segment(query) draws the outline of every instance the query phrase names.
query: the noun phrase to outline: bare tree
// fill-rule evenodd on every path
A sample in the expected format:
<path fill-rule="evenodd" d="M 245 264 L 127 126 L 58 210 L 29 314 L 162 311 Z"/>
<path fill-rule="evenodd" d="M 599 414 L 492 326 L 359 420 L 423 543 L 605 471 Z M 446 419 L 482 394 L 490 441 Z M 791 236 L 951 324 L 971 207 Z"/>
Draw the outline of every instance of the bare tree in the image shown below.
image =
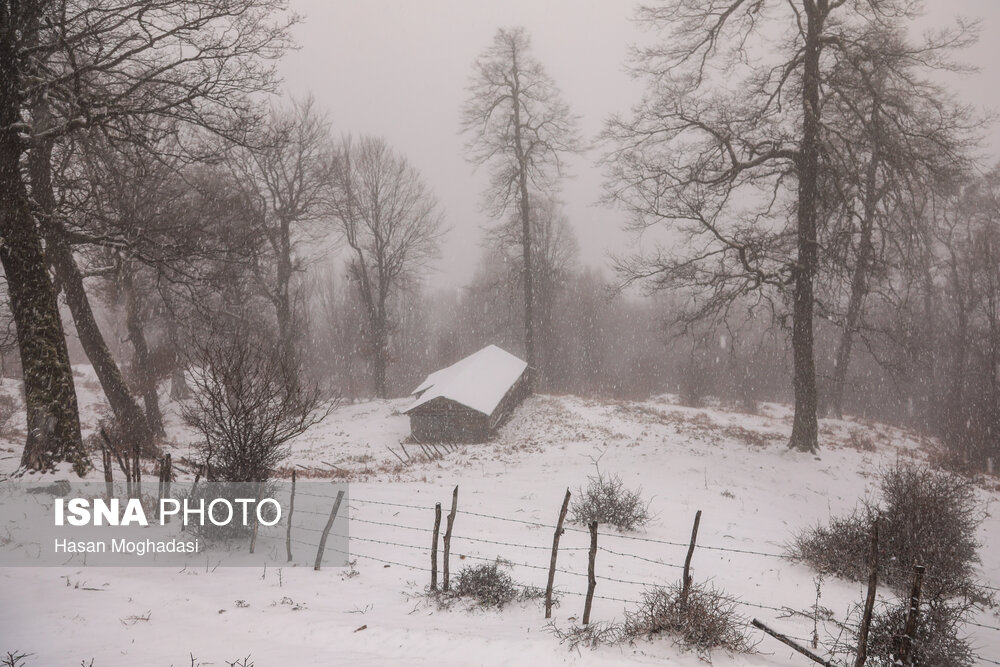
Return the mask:
<path fill-rule="evenodd" d="M 725 0 L 669 0 L 639 9 L 640 20 L 667 33 L 662 43 L 637 51 L 633 70 L 647 81 L 647 93 L 630 118 L 612 118 L 606 134 L 616 148 L 605 158 L 610 174 L 608 196 L 631 212 L 636 230 L 666 225 L 679 242 L 648 255 L 624 260 L 619 264 L 625 282 L 642 281 L 650 288 L 679 288 L 689 291 L 691 319 L 721 316 L 744 296 L 776 303 L 789 301 L 795 412 L 789 446 L 807 452 L 818 448 L 817 393 L 813 327 L 816 299 L 813 287 L 822 262 L 823 195 L 833 128 L 829 122 L 832 76 L 836 63 L 858 56 L 850 47 L 876 26 L 893 35 L 917 9 L 909 0 L 868 0 L 848 3 L 842 0 Z M 947 33 L 936 38 L 940 43 L 960 39 Z"/>
<path fill-rule="evenodd" d="M 822 270 L 834 285 L 834 295 L 824 295 L 826 317 L 839 320 L 840 332 L 828 402 L 832 412 L 840 417 L 855 333 L 862 327 L 866 301 L 875 281 L 884 279 L 889 263 L 910 263 L 911 259 L 893 239 L 916 236 L 914 226 L 928 223 L 927 217 L 911 215 L 912 203 L 932 191 L 947 188 L 970 166 L 969 151 L 979 122 L 967 108 L 954 103 L 949 91 L 927 79 L 927 71 L 958 69 L 947 57 L 956 48 L 967 44 L 970 34 L 956 33 L 950 41 L 909 44 L 894 26 L 876 26 L 843 48 L 826 81 L 826 126 L 822 177 L 825 259 Z M 837 313 L 837 282 L 842 284 L 847 297 L 841 313 Z"/>
<path fill-rule="evenodd" d="M 194 346 L 189 360 L 192 367 L 193 400 L 182 408 L 185 421 L 203 436 L 202 455 L 211 480 L 231 482 L 263 482 L 270 478 L 278 465 L 288 454 L 288 442 L 327 417 L 337 404 L 336 399 L 324 405 L 322 394 L 315 385 L 306 385 L 297 378 L 298 369 L 269 341 L 242 328 L 231 330 L 220 329 Z"/>
<path fill-rule="evenodd" d="M 273 87 L 272 59 L 280 54 L 288 43 L 288 22 L 273 19 L 283 8 L 281 0 L 208 0 L 157 2 L 150 0 L 112 0 L 95 4 L 82 0 L 32 0 L 0 4 L 0 192 L 0 232 L 6 240 L 0 254 L 8 282 L 24 373 L 29 428 L 22 463 L 27 468 L 47 468 L 58 460 L 84 461 L 72 375 L 54 291 L 44 265 L 39 226 L 57 224 L 48 190 L 51 186 L 52 144 L 88 128 L 101 128 L 113 133 L 115 120 L 170 117 L 222 129 L 228 117 L 247 110 L 247 94 Z M 20 160 L 29 153 L 32 188 L 30 201 Z"/>
<path fill-rule="evenodd" d="M 389 362 L 389 336 L 393 326 L 393 315 L 390 311 L 391 297 L 415 277 L 438 252 L 442 226 L 442 217 L 435 198 L 412 166 L 381 139 L 367 136 L 356 140 L 347 137 L 339 147 L 334 163 L 329 208 L 335 227 L 346 244 L 348 274 L 357 291 L 365 309 L 365 329 L 372 366 L 375 394 L 380 397 L 387 397 L 386 373 Z"/>
<path fill-rule="evenodd" d="M 468 99 L 462 110 L 462 131 L 470 136 L 467 146 L 470 161 L 479 166 L 487 165 L 491 172 L 490 184 L 485 194 L 486 209 L 497 219 L 513 208 L 520 218 L 524 299 L 524 345 L 529 369 L 537 369 L 535 312 L 536 302 L 532 266 L 531 191 L 552 194 L 562 176 L 565 155 L 580 150 L 576 127 L 577 118 L 573 116 L 552 79 L 531 53 L 529 36 L 522 27 L 498 30 L 490 47 L 476 61 Z"/>
<path fill-rule="evenodd" d="M 255 250 L 250 260 L 257 286 L 274 307 L 280 343 L 288 359 L 296 359 L 297 328 L 293 278 L 302 270 L 307 259 L 302 250 L 310 235 L 310 227 L 324 211 L 322 205 L 329 182 L 331 159 L 331 146 L 327 121 L 315 108 L 311 97 L 293 103 L 290 109 L 272 110 L 268 121 L 250 140 L 251 145 L 237 148 L 232 161 L 239 182 L 258 205 L 258 211 L 249 222 L 262 242 Z"/>

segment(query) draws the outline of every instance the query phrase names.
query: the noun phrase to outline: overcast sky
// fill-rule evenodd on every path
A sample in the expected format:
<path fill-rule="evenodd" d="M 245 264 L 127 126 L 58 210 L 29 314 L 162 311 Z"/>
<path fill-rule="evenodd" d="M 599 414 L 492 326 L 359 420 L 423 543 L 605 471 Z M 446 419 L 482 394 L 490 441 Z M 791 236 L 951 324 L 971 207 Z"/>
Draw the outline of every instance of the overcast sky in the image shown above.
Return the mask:
<path fill-rule="evenodd" d="M 474 59 L 488 46 L 498 27 L 522 25 L 530 32 L 535 53 L 562 90 L 565 99 L 581 120 L 581 131 L 587 139 L 594 139 L 609 113 L 627 111 L 642 89 L 625 72 L 627 49 L 642 33 L 631 20 L 634 3 L 616 0 L 291 0 L 292 8 L 306 17 L 295 33 L 300 49 L 288 55 L 280 67 L 288 94 L 300 96 L 311 92 L 330 118 L 335 133 L 367 133 L 383 136 L 419 169 L 443 206 L 449 230 L 432 284 L 458 286 L 468 282 L 480 257 L 480 230 L 491 221 L 479 210 L 485 174 L 475 173 L 464 158 L 463 139 L 458 133 L 459 116 Z M 585 263 L 604 266 L 609 252 L 626 250 L 634 240 L 622 231 L 623 216 L 596 203 L 601 194 L 602 173 L 594 164 L 598 154 L 593 151 L 571 162 L 573 177 L 565 182 L 561 196 L 580 244 L 580 258 Z M 951 83 L 958 96 L 968 103 L 1000 110 L 1000 0 L 926 0 L 925 26 L 940 26 L 958 16 L 982 19 L 980 43 L 964 53 L 963 61 L 980 68 L 977 73 Z M 995 125 L 990 132 L 990 152 L 1000 156 L 1000 133 Z"/>

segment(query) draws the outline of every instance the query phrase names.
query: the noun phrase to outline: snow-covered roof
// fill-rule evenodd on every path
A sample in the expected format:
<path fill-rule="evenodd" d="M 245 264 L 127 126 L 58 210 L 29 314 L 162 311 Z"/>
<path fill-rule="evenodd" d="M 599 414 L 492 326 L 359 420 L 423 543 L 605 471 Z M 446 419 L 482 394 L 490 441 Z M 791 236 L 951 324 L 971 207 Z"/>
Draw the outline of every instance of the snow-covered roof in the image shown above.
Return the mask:
<path fill-rule="evenodd" d="M 526 362 L 494 345 L 489 345 L 450 366 L 431 373 L 412 393 L 418 399 L 403 412 L 408 412 L 441 396 L 487 415 L 491 415 L 508 391 L 522 375 L 527 367 Z"/>

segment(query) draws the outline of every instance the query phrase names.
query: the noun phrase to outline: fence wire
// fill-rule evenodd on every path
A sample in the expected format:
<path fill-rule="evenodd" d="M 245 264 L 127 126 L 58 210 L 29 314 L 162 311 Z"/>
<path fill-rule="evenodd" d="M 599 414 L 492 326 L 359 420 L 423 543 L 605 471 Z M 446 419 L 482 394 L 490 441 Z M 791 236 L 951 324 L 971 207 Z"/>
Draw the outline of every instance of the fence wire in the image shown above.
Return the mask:
<path fill-rule="evenodd" d="M 699 544 L 695 546 L 699 550 L 774 558 L 789 561 L 801 560 L 793 555 L 746 549 Z M 524 549 L 551 551 L 551 545 L 528 544 L 453 534 L 451 539 L 469 542 Z M 549 567 L 499 557 L 488 557 L 451 550 L 451 555 L 464 559 L 486 562 L 502 562 L 511 566 L 548 572 Z M 466 510 L 456 510 L 458 514 L 554 530 L 557 526 L 537 521 Z M 687 548 L 690 543 L 617 533 L 599 532 L 598 537 Z M 622 558 L 628 558 L 674 569 L 683 569 L 683 565 L 598 545 L 597 550 Z M 435 507 L 352 497 L 351 502 L 433 513 Z M 433 529 L 399 523 L 352 517 L 350 521 L 423 533 L 433 533 Z M 430 545 L 417 545 L 357 536 L 335 535 L 364 542 L 427 552 L 431 550 Z M 420 571 L 427 571 L 427 566 L 418 566 L 350 551 L 327 547 L 332 550 L 360 558 Z M 789 606 L 779 607 L 732 598 L 732 602 L 740 606 L 784 613 L 794 612 Z M 622 584 L 647 587 L 651 585 L 649 581 L 640 581 L 595 574 L 595 579 Z M 639 600 L 594 594 L 593 598 L 632 604 L 642 604 Z M 1000 627 L 966 620 L 968 625 L 1000 633 Z M 589 530 L 564 525 L 563 532 L 589 535 Z M 556 573 L 586 578 L 587 573 L 555 568 Z M 555 589 L 558 594 L 586 597 L 585 593 Z M 559 551 L 588 551 L 589 547 L 560 547 Z M 297 495 L 325 498 L 329 496 L 296 491 Z M 319 532 L 323 530 L 294 525 L 293 529 Z M 295 510 L 307 514 L 328 516 L 328 513 L 303 510 Z M 980 661 L 1000 665 L 998 661 L 976 656 Z M 318 548 L 318 545 L 293 539 L 295 543 Z M 1000 592 L 1000 587 L 981 585 L 983 589 Z"/>

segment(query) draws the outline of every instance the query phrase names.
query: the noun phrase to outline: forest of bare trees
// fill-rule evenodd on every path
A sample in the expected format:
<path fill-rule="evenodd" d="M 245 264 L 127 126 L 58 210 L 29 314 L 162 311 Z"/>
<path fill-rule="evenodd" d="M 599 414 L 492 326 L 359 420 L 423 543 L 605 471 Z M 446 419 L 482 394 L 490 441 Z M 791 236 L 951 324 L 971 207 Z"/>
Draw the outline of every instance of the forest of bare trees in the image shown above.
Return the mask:
<path fill-rule="evenodd" d="M 17 344 L 5 348 L 3 372 L 23 379 L 28 428 L 22 466 L 43 471 L 61 462 L 87 467 L 66 337 L 76 339 L 99 381 L 118 432 L 142 448 L 164 437 L 163 396 L 193 404 L 227 392 L 229 351 L 260 372 L 259 384 L 292 413 L 274 417 L 292 433 L 309 426 L 323 401 L 404 396 L 429 372 L 493 342 L 527 359 L 536 391 L 631 399 L 670 391 L 686 402 L 721 401 L 751 412 L 767 400 L 795 406 L 789 446 L 810 453 L 822 446 L 818 420 L 848 414 L 903 424 L 943 439 L 956 466 L 984 467 L 1000 450 L 1000 169 L 982 156 L 985 115 L 956 101 L 940 74 L 959 71 L 962 49 L 975 41 L 975 25 L 960 24 L 915 38 L 916 3 L 907 0 L 663 1 L 639 8 L 636 19 L 656 39 L 634 51 L 628 64 L 643 93 L 636 106 L 607 120 L 599 137 L 586 137 L 523 28 L 501 28 L 473 63 L 455 129 L 467 140 L 466 161 L 487 175 L 482 221 L 450 220 L 435 194 L 449 185 L 426 180 L 413 161 L 382 138 L 338 127 L 312 98 L 282 99 L 275 71 L 297 20 L 279 0 L 24 0 L 0 3 L 0 256 L 5 277 L 5 314 Z M 597 267 L 583 262 L 559 185 L 576 158 L 601 164 L 607 184 L 592 200 L 627 214 L 636 249 Z M 484 229 L 476 274 L 461 288 L 429 287 L 426 278 L 443 262 L 441 239 L 459 223 Z M 191 413 L 190 421 L 211 434 L 219 423 Z"/>

